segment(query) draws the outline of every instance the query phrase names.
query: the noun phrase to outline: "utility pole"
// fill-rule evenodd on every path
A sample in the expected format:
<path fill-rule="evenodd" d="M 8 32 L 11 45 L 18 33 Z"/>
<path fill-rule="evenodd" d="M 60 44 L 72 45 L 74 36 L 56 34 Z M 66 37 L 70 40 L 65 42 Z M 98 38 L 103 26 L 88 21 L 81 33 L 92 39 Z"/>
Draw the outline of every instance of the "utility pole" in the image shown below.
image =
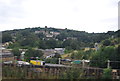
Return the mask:
<path fill-rule="evenodd" d="M 24 50 L 21 54 L 21 60 L 24 61 L 24 58 L 25 52 Z"/>
<path fill-rule="evenodd" d="M 85 67 L 85 60 L 84 59 L 82 60 L 83 68 Z"/>
<path fill-rule="evenodd" d="M 107 64 L 107 68 L 110 68 L 110 60 L 108 60 Z"/>
<path fill-rule="evenodd" d="M 61 60 L 59 57 L 59 63 L 60 65 L 60 60 Z"/>

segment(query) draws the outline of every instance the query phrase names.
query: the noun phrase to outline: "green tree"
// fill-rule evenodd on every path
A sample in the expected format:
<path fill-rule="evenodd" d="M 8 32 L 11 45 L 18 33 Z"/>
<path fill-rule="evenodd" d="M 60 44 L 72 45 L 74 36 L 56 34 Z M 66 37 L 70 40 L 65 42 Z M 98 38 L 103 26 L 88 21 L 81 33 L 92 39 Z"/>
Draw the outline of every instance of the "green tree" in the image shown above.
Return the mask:
<path fill-rule="evenodd" d="M 19 48 L 14 48 L 12 51 L 12 52 L 14 56 L 18 56 L 17 57 L 16 59 L 20 59 L 21 51 L 20 53 Z"/>
<path fill-rule="evenodd" d="M 58 58 L 47 58 L 49 59 L 45 59 L 46 64 L 47 63 L 58 64 L 58 60 L 59 62 Z"/>
<path fill-rule="evenodd" d="M 30 49 L 27 50 L 25 54 L 25 57 L 27 61 L 30 60 L 31 57 L 39 57 L 39 58 L 43 56 L 43 52 L 39 50 L 35 50 L 30 48 Z"/>
<path fill-rule="evenodd" d="M 94 66 L 101 67 L 107 67 L 107 62 L 108 60 L 113 61 L 118 61 L 117 57 L 118 59 L 119 57 L 119 55 L 117 55 L 116 50 L 117 49 L 112 46 L 108 46 L 110 47 L 104 47 L 93 53 L 95 54 L 91 55 L 92 59 L 90 59 L 94 61 L 90 63 Z M 112 64 L 111 63 L 111 67 L 114 68 L 115 68 L 116 65 Z M 95 64 L 95 62 L 96 62 L 96 63 Z"/>
<path fill-rule="evenodd" d="M 111 41 L 109 40 L 104 40 L 103 43 L 104 46 L 109 46 L 111 43 Z"/>
<path fill-rule="evenodd" d="M 73 59 L 75 59 L 75 54 L 73 52 L 71 55 L 72 60 Z"/>
<path fill-rule="evenodd" d="M 14 48 L 12 51 L 12 54 L 13 52 L 14 56 L 18 56 L 18 58 L 21 54 L 21 53 L 18 48 Z"/>
<path fill-rule="evenodd" d="M 39 40 L 39 44 L 38 48 L 41 49 L 47 49 L 47 46 L 45 41 L 43 40 L 41 40 L 40 42 Z"/>
<path fill-rule="evenodd" d="M 61 58 L 61 55 L 57 53 L 56 52 L 54 58 Z"/>
<path fill-rule="evenodd" d="M 64 72 L 61 74 L 60 79 L 69 79 L 70 81 L 74 81 L 74 79 L 82 79 L 83 77 L 82 78 L 83 74 L 83 70 L 79 68 L 76 68 L 72 67 L 74 68 L 69 68 Z"/>
<path fill-rule="evenodd" d="M 17 42 L 14 43 L 9 45 L 8 48 L 13 48 L 11 49 L 20 48 L 20 44 Z"/>
<path fill-rule="evenodd" d="M 43 33 L 40 33 L 36 35 L 41 39 L 45 38 L 45 35 Z"/>
<path fill-rule="evenodd" d="M 2 36 L 2 43 L 3 43 L 7 42 L 12 41 L 12 36 L 11 35 L 7 33 L 3 33 Z"/>
<path fill-rule="evenodd" d="M 56 47 L 57 47 L 57 41 L 54 39 L 48 39 L 50 40 L 46 40 L 46 44 L 49 50 L 51 47 L 52 49 Z"/>
<path fill-rule="evenodd" d="M 112 79 L 112 74 L 111 73 L 112 69 L 111 68 L 107 68 L 103 70 L 103 73 L 102 78 L 105 79 Z"/>

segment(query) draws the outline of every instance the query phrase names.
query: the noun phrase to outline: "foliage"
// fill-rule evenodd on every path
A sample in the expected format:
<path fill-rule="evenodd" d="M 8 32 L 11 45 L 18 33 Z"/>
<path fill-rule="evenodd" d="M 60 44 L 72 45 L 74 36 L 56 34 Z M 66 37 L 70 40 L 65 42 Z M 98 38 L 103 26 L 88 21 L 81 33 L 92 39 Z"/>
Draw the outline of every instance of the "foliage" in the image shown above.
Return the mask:
<path fill-rule="evenodd" d="M 103 73 L 102 78 L 105 79 L 112 79 L 112 74 L 111 73 L 112 69 L 111 68 L 107 68 L 103 70 Z"/>
<path fill-rule="evenodd" d="M 80 50 L 76 52 L 71 52 L 72 54 L 71 55 L 71 59 L 82 60 L 82 59 L 91 60 L 90 65 L 91 66 L 99 67 L 106 68 L 107 66 L 107 62 L 108 60 L 112 61 L 114 61 L 110 63 L 111 68 L 120 68 L 119 65 L 120 67 L 120 63 L 115 61 L 120 61 L 120 55 L 118 50 L 120 47 L 120 46 L 116 47 L 112 46 L 108 46 L 106 47 L 102 47 L 97 51 L 91 49 L 87 51 L 81 50 Z"/>
<path fill-rule="evenodd" d="M 105 46 L 109 46 L 111 43 L 111 41 L 109 40 L 104 40 L 103 45 Z"/>
<path fill-rule="evenodd" d="M 71 53 L 73 50 L 71 50 L 65 49 L 64 53 L 67 54 L 67 53 Z"/>
<path fill-rule="evenodd" d="M 90 59 L 92 55 L 95 51 L 93 50 L 83 51 L 85 50 L 79 50 L 78 52 L 74 52 L 71 54 L 71 58 L 74 59 L 81 59 L 79 60 L 86 59 Z"/>
<path fill-rule="evenodd" d="M 2 43 L 3 43 L 7 42 L 12 41 L 12 36 L 11 35 L 7 33 L 3 33 L 2 36 Z"/>
<path fill-rule="evenodd" d="M 59 58 L 61 58 L 61 55 L 57 53 L 56 52 L 54 57 L 45 59 L 45 62 L 48 63 L 58 64 L 59 62 Z"/>
<path fill-rule="evenodd" d="M 58 64 L 58 60 L 59 62 L 58 58 L 47 58 L 49 59 L 45 59 L 46 64 L 47 63 Z"/>
<path fill-rule="evenodd" d="M 110 46 L 108 47 L 104 47 L 95 52 L 94 55 L 93 55 L 91 60 L 94 61 L 90 64 L 93 66 L 102 67 L 107 67 L 107 60 L 114 61 L 120 61 L 119 57 L 120 59 L 120 56 L 117 52 L 117 48 L 112 47 L 114 46 Z M 112 68 L 120 68 L 118 67 L 119 65 L 120 64 L 113 63 L 111 65 Z"/>
<path fill-rule="evenodd" d="M 27 57 L 36 56 L 37 56 L 36 52 L 34 52 L 33 53 L 33 48 L 46 49 L 62 48 L 66 48 L 65 54 L 70 52 L 72 53 L 71 56 L 72 59 L 88 59 L 92 60 L 91 62 L 91 66 L 102 67 L 106 67 L 108 59 L 112 61 L 120 61 L 120 52 L 119 54 L 120 43 L 119 41 L 120 39 L 118 34 L 120 33 L 120 30 L 116 31 L 117 32 L 111 31 L 106 32 L 108 33 L 90 33 L 83 31 L 78 31 L 66 29 L 62 29 L 48 28 L 49 27 L 45 28 L 35 27 L 37 28 L 29 28 L 17 30 L 5 31 L 3 33 L 3 42 L 5 42 L 14 40 L 13 44 L 11 44 L 7 47 L 10 48 L 16 48 L 32 49 L 32 50 L 27 51 L 26 54 Z M 93 48 L 96 42 L 99 43 L 99 50 L 97 51 L 91 50 L 85 51 L 82 49 L 87 48 Z M 59 32 L 60 34 L 56 36 L 51 37 L 51 38 L 46 37 L 46 34 L 50 34 L 50 32 Z M 111 63 L 111 67 L 113 68 L 114 67 L 119 66 L 119 64 L 115 63 Z M 35 31 L 43 31 L 48 33 L 44 34 L 46 33 L 37 33 L 36 35 Z M 77 50 L 78 52 L 71 52 L 74 50 Z M 40 52 L 40 56 L 42 56 L 41 54 Z"/>
<path fill-rule="evenodd" d="M 15 44 L 11 44 L 7 47 L 10 48 L 14 48 L 12 49 L 19 48 L 21 47 L 19 43 L 17 42 L 13 43 Z"/>
<path fill-rule="evenodd" d="M 90 60 L 90 66 L 95 67 L 101 67 L 106 68 L 107 66 L 107 60 L 113 61 L 110 64 L 110 69 L 104 69 L 103 75 L 102 78 L 107 79 L 111 79 L 111 72 L 111 68 L 120 68 L 120 63 L 117 62 L 120 61 L 120 30 L 116 31 L 117 32 L 111 31 L 106 32 L 108 33 L 88 33 L 84 31 L 78 31 L 66 29 L 63 29 L 47 28 L 48 27 L 44 28 L 37 27 L 35 28 L 29 28 L 17 30 L 5 31 L 3 32 L 2 43 L 8 42 L 12 40 L 13 44 L 11 44 L 7 47 L 13 49 L 13 51 L 12 51 L 15 56 L 20 56 L 20 53 L 19 48 L 26 49 L 28 49 L 25 54 L 25 58 L 28 62 L 30 59 L 30 57 L 39 57 L 42 59 L 43 55 L 42 51 L 36 50 L 33 48 L 45 49 L 64 48 L 66 48 L 65 53 L 67 54 L 68 52 L 71 56 L 71 59 L 82 60 L 82 59 L 89 60 Z M 60 78 L 65 79 L 71 79 L 71 80 L 75 79 L 82 78 L 82 74 L 80 73 L 83 73 L 82 70 L 81 70 L 77 68 L 70 68 L 64 71 Z M 58 58 L 62 57 L 58 54 L 56 54 L 53 58 L 43 59 L 47 62 L 45 63 L 51 63 L 58 64 L 59 60 Z M 60 34 L 51 38 L 47 38 L 45 33 L 37 33 L 36 35 L 35 31 L 43 31 L 48 32 L 49 35 L 51 31 L 54 32 L 59 32 Z M 97 51 L 92 49 L 93 48 L 95 43 L 99 43 L 99 48 Z M 89 50 L 84 50 L 84 48 L 92 48 Z"/>
<path fill-rule="evenodd" d="M 54 58 L 61 58 L 61 55 L 57 53 L 56 52 Z"/>
<path fill-rule="evenodd" d="M 2 37 L 3 43 L 14 40 L 16 41 L 8 47 L 11 48 L 15 48 L 16 46 L 20 48 L 29 47 L 33 48 L 37 47 L 41 49 L 47 49 L 59 47 L 59 48 L 63 48 L 63 47 L 69 50 L 79 50 L 85 47 L 93 47 L 94 45 L 94 43 L 98 42 L 98 43 L 104 40 L 104 45 L 108 45 L 107 46 L 111 43 L 110 42 L 108 39 L 112 36 L 117 37 L 117 35 L 119 32 L 119 30 L 115 32 L 111 31 L 110 31 L 106 33 L 88 33 L 84 31 L 78 31 L 66 29 L 62 29 L 48 28 L 43 28 L 38 27 L 34 28 L 29 28 L 16 30 L 4 31 L 3 34 L 3 39 Z M 56 36 L 51 37 L 53 38 L 48 38 L 47 39 L 46 34 L 42 33 L 37 33 L 36 35 L 35 31 L 43 31 L 48 32 L 49 35 L 51 31 L 54 32 L 59 32 L 60 34 Z M 105 40 L 106 39 L 108 40 Z M 114 46 L 114 43 L 113 44 Z"/>
<path fill-rule="evenodd" d="M 21 54 L 21 53 L 18 48 L 14 48 L 12 51 L 12 54 L 13 52 L 14 56 L 18 56 L 18 58 Z"/>
<path fill-rule="evenodd" d="M 29 49 L 25 52 L 25 57 L 27 61 L 30 60 L 31 57 L 39 57 L 39 58 L 43 56 L 43 52 L 39 50 Z"/>
<path fill-rule="evenodd" d="M 68 79 L 72 81 L 74 81 L 74 79 L 81 79 L 83 75 L 83 70 L 79 68 L 68 68 L 65 72 L 64 71 L 60 77 L 60 79 Z"/>

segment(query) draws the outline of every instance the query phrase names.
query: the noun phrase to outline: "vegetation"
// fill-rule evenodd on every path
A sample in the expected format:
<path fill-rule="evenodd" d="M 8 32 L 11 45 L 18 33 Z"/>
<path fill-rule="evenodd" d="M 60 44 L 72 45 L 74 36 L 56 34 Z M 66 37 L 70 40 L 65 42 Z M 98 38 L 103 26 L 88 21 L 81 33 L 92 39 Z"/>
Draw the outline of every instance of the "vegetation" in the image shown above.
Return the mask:
<path fill-rule="evenodd" d="M 84 76 L 83 71 L 83 70 L 79 68 L 68 68 L 65 72 L 64 71 L 60 77 L 60 79 L 69 79 L 70 81 L 74 81 L 74 79 L 84 79 L 83 74 Z"/>
<path fill-rule="evenodd" d="M 3 43 L 7 42 L 12 41 L 12 36 L 8 33 L 3 33 L 2 36 L 2 43 Z"/>
<path fill-rule="evenodd" d="M 54 55 L 56 56 L 46 59 L 45 60 L 46 63 L 59 64 L 59 58 L 61 58 L 61 55 L 57 53 Z"/>
<path fill-rule="evenodd" d="M 103 70 L 103 74 L 102 77 L 104 79 L 112 79 L 112 78 L 111 74 L 112 70 L 111 68 L 107 68 Z"/>
<path fill-rule="evenodd" d="M 61 47 L 65 48 L 69 50 L 79 50 L 85 47 L 94 47 L 94 43 L 101 43 L 99 42 L 104 41 L 103 45 L 107 46 L 112 42 L 109 40 L 108 39 L 112 37 L 116 38 L 117 37 L 119 32 L 120 32 L 119 30 L 115 32 L 114 31 L 110 31 L 106 33 L 88 33 L 84 31 L 78 31 L 66 29 L 62 29 L 48 28 L 43 28 L 37 27 L 35 28 L 29 28 L 17 30 L 5 31 L 3 31 L 3 38 L 2 36 L 3 43 L 6 42 L 12 41 L 13 43 L 8 46 L 8 48 L 31 48 L 29 47 L 33 48 L 37 48 L 35 47 L 42 49 L 47 49 L 52 48 Z M 56 32 L 60 34 L 57 35 L 53 35 L 53 37 L 47 37 L 47 35 L 51 35 L 53 34 L 49 32 Z M 39 33 L 34 33 L 37 31 L 43 31 Z"/>
<path fill-rule="evenodd" d="M 112 47 L 114 46 L 110 46 L 108 47 L 104 47 L 99 50 L 96 52 L 95 53 L 91 60 L 96 61 L 96 63 L 93 62 L 92 66 L 93 64 L 93 66 L 102 67 L 107 67 L 106 64 L 107 66 L 107 62 L 108 60 L 115 61 L 120 61 L 120 59 L 117 57 L 120 57 L 119 52 L 118 54 L 117 48 Z M 120 67 L 118 67 L 120 63 L 111 63 L 111 67 L 114 68 L 120 68 Z M 97 65 L 94 65 L 95 64 Z"/>
<path fill-rule="evenodd" d="M 105 62 L 106 60 L 119 61 L 119 56 L 120 56 L 118 52 L 119 52 L 120 44 L 119 40 L 120 40 L 119 36 L 120 30 L 116 31 L 117 32 L 111 31 L 106 32 L 108 33 L 88 33 L 84 31 L 78 31 L 66 29 L 60 29 L 50 28 L 44 27 L 46 28 L 35 27 L 37 28 L 29 28 L 17 30 L 3 31 L 3 35 L 2 37 L 3 43 L 11 41 L 12 43 L 7 47 L 13 49 L 14 54 L 18 56 L 19 54 L 19 53 L 18 49 L 20 48 L 29 49 L 26 53 L 25 55 L 28 57 L 34 56 L 38 56 L 35 54 L 39 52 L 38 51 L 34 52 L 33 51 L 34 48 L 45 49 L 63 48 L 66 48 L 65 53 L 71 52 L 75 50 L 79 51 L 76 53 L 72 53 L 71 56 L 72 59 L 87 59 L 103 61 Z M 94 48 L 94 44 L 97 42 L 99 45 L 99 50 L 97 51 L 91 49 L 87 51 L 84 51 L 84 48 Z M 99 64 L 95 65 L 103 66 L 106 64 L 101 62 L 99 62 L 103 64 Z M 56 32 L 60 34 L 55 35 L 49 32 Z M 38 57 L 41 57 L 42 55 L 42 54 L 40 51 Z M 52 37 L 47 37 L 47 35 L 52 35 Z M 14 52 L 17 51 L 18 51 L 18 54 Z M 38 33 L 34 33 L 37 31 L 38 31 Z M 29 52 L 29 56 L 28 54 Z"/>
<path fill-rule="evenodd" d="M 11 42 L 8 46 L 5 47 L 9 48 L 14 50 L 12 51 L 14 55 L 19 57 L 21 52 L 19 50 L 20 48 L 24 49 L 28 49 L 27 50 L 25 54 L 25 60 L 26 58 L 28 62 L 29 61 L 31 57 L 38 57 L 45 60 L 48 63 L 52 63 L 56 64 L 59 62 L 59 58 L 63 58 L 64 57 L 58 54 L 55 54 L 55 56 L 47 59 L 43 58 L 43 54 L 42 51 L 36 50 L 36 48 L 39 49 L 47 49 L 62 48 L 66 48 L 65 51 L 65 53 L 67 57 L 73 60 L 81 60 L 85 59 L 86 60 L 90 60 L 89 66 L 94 67 L 106 68 L 107 66 L 108 60 L 110 60 L 110 65 L 111 69 L 106 69 L 104 70 L 102 78 L 106 79 L 111 78 L 110 73 L 112 68 L 119 69 L 120 67 L 120 30 L 113 32 L 115 31 L 109 31 L 106 33 L 88 33 L 84 31 L 78 31 L 66 29 L 60 29 L 50 28 L 44 27 L 46 28 L 35 27 L 37 28 L 28 28 L 24 29 L 7 31 L 3 31 L 2 42 L 2 43 Z M 80 74 L 81 70 L 79 70 L 72 68 L 73 69 L 68 69 L 66 72 L 61 75 L 61 78 L 68 79 L 76 79 L 81 78 L 82 74 Z M 97 47 L 94 46 L 96 42 L 97 46 L 98 45 Z M 55 33 L 57 34 L 52 34 Z M 36 32 L 37 30 L 37 34 Z"/>
<path fill-rule="evenodd" d="M 14 48 L 12 51 L 13 55 L 16 56 L 16 59 L 20 59 L 21 52 L 20 52 L 18 48 Z"/>
<path fill-rule="evenodd" d="M 14 56 L 18 56 L 18 58 L 21 54 L 21 53 L 18 48 L 14 48 L 12 51 L 12 54 L 13 52 Z"/>
<path fill-rule="evenodd" d="M 41 58 L 43 55 L 42 51 L 32 49 L 28 49 L 25 53 L 25 58 L 28 62 L 29 61 L 31 57 L 36 58 L 36 57 Z"/>

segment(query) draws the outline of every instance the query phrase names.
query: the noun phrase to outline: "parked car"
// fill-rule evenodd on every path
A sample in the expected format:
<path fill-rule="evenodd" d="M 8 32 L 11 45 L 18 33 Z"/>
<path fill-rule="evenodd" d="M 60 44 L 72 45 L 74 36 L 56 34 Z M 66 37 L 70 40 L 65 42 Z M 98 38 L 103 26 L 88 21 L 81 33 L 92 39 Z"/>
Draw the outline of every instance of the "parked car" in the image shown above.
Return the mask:
<path fill-rule="evenodd" d="M 80 64 L 82 62 L 79 60 L 75 60 L 70 63 L 72 64 Z"/>
<path fill-rule="evenodd" d="M 61 61 L 64 61 L 71 62 L 71 59 L 61 59 Z"/>
<path fill-rule="evenodd" d="M 12 64 L 14 62 L 12 61 L 7 61 L 3 62 L 3 64 Z"/>
<path fill-rule="evenodd" d="M 17 66 L 21 66 L 26 65 L 26 66 L 31 64 L 29 62 L 21 61 L 17 61 Z"/>

